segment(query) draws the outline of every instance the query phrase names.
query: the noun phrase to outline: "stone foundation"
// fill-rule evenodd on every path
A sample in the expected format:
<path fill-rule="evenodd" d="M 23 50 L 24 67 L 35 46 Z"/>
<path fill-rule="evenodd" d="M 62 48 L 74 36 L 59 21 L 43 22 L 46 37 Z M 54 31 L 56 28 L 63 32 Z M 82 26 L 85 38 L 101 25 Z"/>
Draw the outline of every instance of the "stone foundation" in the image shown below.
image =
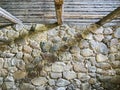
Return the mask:
<path fill-rule="evenodd" d="M 0 90 L 119 90 L 120 88 L 120 32 L 120 28 L 108 27 L 103 27 L 97 28 L 92 32 L 88 32 L 89 26 L 86 31 L 74 28 L 71 28 L 67 25 L 63 25 L 56 27 L 52 29 L 47 29 L 43 24 L 38 24 L 31 30 L 25 30 L 27 29 L 18 30 L 19 28 L 8 27 L 0 30 Z"/>

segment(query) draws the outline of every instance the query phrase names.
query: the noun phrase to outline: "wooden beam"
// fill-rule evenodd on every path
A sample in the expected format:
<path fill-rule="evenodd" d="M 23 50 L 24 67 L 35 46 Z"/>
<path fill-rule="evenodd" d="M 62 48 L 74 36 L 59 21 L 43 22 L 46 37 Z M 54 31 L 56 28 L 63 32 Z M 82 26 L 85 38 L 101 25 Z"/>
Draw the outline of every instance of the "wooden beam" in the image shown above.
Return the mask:
<path fill-rule="evenodd" d="M 15 24 L 22 24 L 22 21 L 18 19 L 14 16 L 5 10 L 0 7 L 0 17 L 4 18 L 9 21 Z"/>
<path fill-rule="evenodd" d="M 60 26 L 62 23 L 62 6 L 64 1 L 62 0 L 54 0 L 55 2 L 55 6 L 56 14 L 57 22 Z"/>
<path fill-rule="evenodd" d="M 109 22 L 114 19 L 120 16 L 120 7 L 118 7 L 118 8 L 111 12 L 111 13 L 104 17 L 100 20 L 97 22 L 95 23 L 101 26 L 108 22 Z"/>

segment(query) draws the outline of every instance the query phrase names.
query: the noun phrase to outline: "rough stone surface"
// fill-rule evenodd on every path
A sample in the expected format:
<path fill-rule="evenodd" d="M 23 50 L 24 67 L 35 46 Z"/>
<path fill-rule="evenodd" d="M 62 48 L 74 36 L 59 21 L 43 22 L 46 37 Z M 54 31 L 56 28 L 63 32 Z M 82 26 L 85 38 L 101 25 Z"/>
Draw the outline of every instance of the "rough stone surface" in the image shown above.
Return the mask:
<path fill-rule="evenodd" d="M 114 34 L 114 35 L 116 38 L 120 38 L 120 28 L 117 28 Z"/>
<path fill-rule="evenodd" d="M 93 51 L 90 49 L 83 49 L 81 52 L 81 53 L 83 56 L 87 56 L 88 57 L 93 55 Z"/>
<path fill-rule="evenodd" d="M 108 58 L 108 57 L 104 55 L 100 54 L 99 53 L 96 57 L 97 62 L 103 62 L 109 59 Z"/>
<path fill-rule="evenodd" d="M 73 26 L 70 27 L 66 24 L 61 25 L 56 27 L 49 26 L 41 24 L 37 24 L 27 29 L 17 25 L 17 28 L 11 27 L 0 28 L 0 90 L 57 90 L 119 90 L 120 88 L 120 35 L 119 31 L 120 27 L 105 27 L 107 26 L 97 28 L 94 24 L 93 27 L 85 26 L 85 28 Z M 86 31 L 86 27 L 89 31 Z M 3 43 L 3 41 L 6 42 L 7 43 Z"/>
<path fill-rule="evenodd" d="M 69 81 L 61 78 L 59 79 L 58 80 L 56 84 L 58 86 L 64 87 L 65 86 L 69 85 L 71 83 Z"/>
<path fill-rule="evenodd" d="M 38 86 L 43 85 L 47 83 L 47 79 L 44 77 L 37 77 L 39 78 L 35 78 L 31 80 L 31 81 L 33 85 L 37 85 Z"/>
<path fill-rule="evenodd" d="M 77 75 L 76 74 L 74 71 L 65 71 L 67 72 L 63 72 L 63 77 L 69 80 L 74 79 L 75 79 Z"/>

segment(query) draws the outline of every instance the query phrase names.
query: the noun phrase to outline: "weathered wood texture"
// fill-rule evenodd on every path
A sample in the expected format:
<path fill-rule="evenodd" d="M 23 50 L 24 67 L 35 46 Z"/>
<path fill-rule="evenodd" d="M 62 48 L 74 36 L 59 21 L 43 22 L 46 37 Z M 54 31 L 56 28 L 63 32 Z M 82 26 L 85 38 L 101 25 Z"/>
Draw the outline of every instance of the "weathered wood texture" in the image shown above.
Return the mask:
<path fill-rule="evenodd" d="M 106 16 L 101 19 L 101 20 L 97 22 L 95 23 L 99 25 L 103 25 L 108 22 L 109 22 L 114 19 L 120 16 L 120 7 L 119 7 L 113 11 Z"/>
<path fill-rule="evenodd" d="M 63 21 L 65 22 L 79 25 L 88 24 L 94 23 L 98 21 L 106 15 L 110 13 L 112 11 L 118 7 L 120 7 L 120 0 L 64 0 L 64 11 L 63 16 L 64 20 Z M 50 23 L 55 22 L 57 21 L 56 16 L 54 2 L 54 0 L 0 0 L 0 7 L 4 8 L 5 9 L 10 12 L 10 13 L 14 15 L 21 20 L 26 23 Z M 108 24 L 119 24 L 120 22 L 120 18 L 116 18 L 118 19 L 114 19 L 111 23 Z M 0 21 L 1 23 L 1 19 Z"/>

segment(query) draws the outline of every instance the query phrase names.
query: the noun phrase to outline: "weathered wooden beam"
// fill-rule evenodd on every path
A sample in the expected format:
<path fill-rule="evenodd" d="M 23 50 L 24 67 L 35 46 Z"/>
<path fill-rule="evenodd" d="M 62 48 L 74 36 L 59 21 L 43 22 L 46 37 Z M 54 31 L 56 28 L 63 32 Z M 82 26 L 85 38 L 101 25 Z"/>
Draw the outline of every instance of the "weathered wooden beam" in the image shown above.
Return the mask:
<path fill-rule="evenodd" d="M 120 16 L 120 7 L 119 7 L 113 11 L 106 16 L 102 18 L 102 19 L 95 23 L 101 26 L 108 22 L 109 22 L 114 19 Z"/>
<path fill-rule="evenodd" d="M 18 19 L 14 16 L 5 10 L 0 7 L 0 17 L 4 18 L 9 21 L 15 24 L 22 24 L 22 21 Z"/>
<path fill-rule="evenodd" d="M 55 6 L 56 14 L 57 22 L 60 26 L 62 23 L 62 6 L 64 1 L 62 0 L 54 0 L 55 2 Z"/>

